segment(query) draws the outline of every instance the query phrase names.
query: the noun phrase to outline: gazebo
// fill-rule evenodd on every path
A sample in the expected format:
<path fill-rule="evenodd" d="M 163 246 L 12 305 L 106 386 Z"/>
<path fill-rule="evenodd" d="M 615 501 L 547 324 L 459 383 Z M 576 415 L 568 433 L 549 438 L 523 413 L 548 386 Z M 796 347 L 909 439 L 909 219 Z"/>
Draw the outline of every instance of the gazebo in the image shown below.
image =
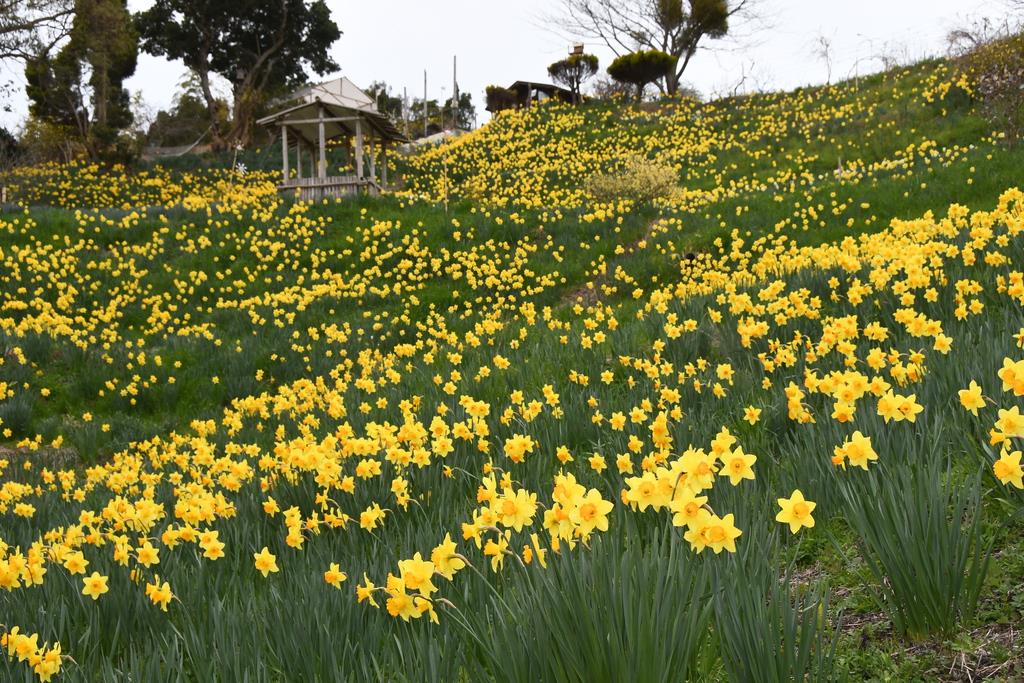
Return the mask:
<path fill-rule="evenodd" d="M 315 200 L 357 194 L 361 192 L 376 194 L 388 184 L 387 152 L 389 144 L 408 142 L 406 138 L 387 117 L 376 110 L 371 99 L 343 78 L 332 82 L 309 87 L 293 96 L 290 106 L 258 120 L 259 125 L 280 128 L 282 159 L 282 180 L 278 187 L 281 192 L 297 192 L 302 198 Z M 351 156 L 354 160 L 355 174 L 327 176 L 326 146 L 328 141 L 337 139 L 351 141 Z M 309 157 L 308 175 L 304 176 L 303 153 L 304 148 Z M 291 154 L 294 149 L 295 164 L 291 166 Z M 378 154 L 380 175 L 378 179 Z"/>

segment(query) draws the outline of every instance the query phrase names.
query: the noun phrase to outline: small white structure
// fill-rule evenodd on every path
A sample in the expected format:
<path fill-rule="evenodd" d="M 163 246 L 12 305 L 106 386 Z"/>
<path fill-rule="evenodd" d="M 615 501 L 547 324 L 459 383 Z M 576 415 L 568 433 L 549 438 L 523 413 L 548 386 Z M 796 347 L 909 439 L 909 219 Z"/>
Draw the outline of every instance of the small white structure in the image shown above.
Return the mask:
<path fill-rule="evenodd" d="M 419 147 L 435 144 L 460 137 L 470 132 L 470 131 L 462 129 L 448 129 L 423 137 L 417 138 L 405 144 L 399 146 L 399 151 L 408 152 Z"/>
<path fill-rule="evenodd" d="M 317 84 L 312 84 L 296 91 L 286 100 L 293 103 L 299 101 L 309 103 L 319 100 L 323 102 L 359 109 L 376 111 L 375 101 L 347 78 L 343 76 L 336 79 Z"/>
<path fill-rule="evenodd" d="M 282 148 L 282 181 L 278 186 L 280 191 L 296 192 L 303 198 L 317 200 L 327 196 L 342 196 L 365 192 L 376 194 L 387 185 L 387 152 L 389 144 L 408 142 L 407 138 L 395 127 L 388 117 L 378 112 L 372 99 L 345 77 L 304 87 L 285 100 L 285 108 L 258 120 L 258 125 L 280 127 Z M 327 176 L 326 142 L 342 138 L 349 144 L 355 168 L 353 175 Z M 307 149 L 311 160 L 309 177 L 303 177 L 302 149 Z M 291 151 L 295 149 L 295 176 L 291 175 Z M 378 155 L 382 174 L 377 177 Z"/>

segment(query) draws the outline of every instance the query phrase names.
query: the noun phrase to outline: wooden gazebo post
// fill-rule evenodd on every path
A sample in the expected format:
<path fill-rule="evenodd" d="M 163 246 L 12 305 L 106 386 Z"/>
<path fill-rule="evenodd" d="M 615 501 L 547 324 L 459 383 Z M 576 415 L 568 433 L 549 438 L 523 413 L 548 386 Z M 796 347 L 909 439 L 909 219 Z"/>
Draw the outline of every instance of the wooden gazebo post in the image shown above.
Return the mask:
<path fill-rule="evenodd" d="M 289 156 L 288 133 L 288 127 L 282 124 L 281 129 L 282 151 L 282 167 L 283 177 L 282 184 L 288 183 L 289 175 Z"/>
<path fill-rule="evenodd" d="M 376 183 L 377 179 L 376 172 L 376 145 L 374 136 L 370 136 L 368 143 L 369 145 L 369 173 L 371 182 Z"/>
<path fill-rule="evenodd" d="M 381 184 L 383 188 L 386 188 L 388 183 L 388 175 L 387 152 L 388 143 L 386 139 L 383 139 L 381 145 L 382 174 L 381 179 Z"/>
<path fill-rule="evenodd" d="M 363 141 L 362 122 L 360 118 L 357 118 L 355 122 L 356 135 L 355 144 L 356 172 L 357 178 L 361 180 L 363 177 Z"/>
<path fill-rule="evenodd" d="M 321 104 L 318 108 L 318 128 L 319 158 L 318 177 L 322 180 L 326 180 L 326 172 L 327 168 L 326 155 L 325 127 L 324 118 L 324 108 Z"/>

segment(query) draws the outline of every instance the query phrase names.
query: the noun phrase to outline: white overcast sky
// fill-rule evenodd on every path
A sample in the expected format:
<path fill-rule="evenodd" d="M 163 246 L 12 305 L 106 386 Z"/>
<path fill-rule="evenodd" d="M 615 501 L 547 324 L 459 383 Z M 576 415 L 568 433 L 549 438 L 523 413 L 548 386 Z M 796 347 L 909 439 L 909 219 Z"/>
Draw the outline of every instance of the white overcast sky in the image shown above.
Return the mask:
<path fill-rule="evenodd" d="M 334 17 L 344 34 L 331 50 L 343 73 L 360 86 L 382 78 L 400 94 L 406 86 L 410 98 L 422 95 L 424 69 L 428 72 L 428 97 L 443 100 L 451 95 L 452 55 L 457 56 L 459 89 L 471 92 L 483 120 L 483 88 L 490 83 L 507 84 L 519 79 L 547 81 L 546 66 L 566 54 L 572 41 L 545 29 L 540 18 L 557 5 L 558 0 L 381 0 L 374 1 L 327 0 Z M 983 16 L 1002 18 L 1007 10 L 1003 0 L 758 0 L 762 26 L 747 28 L 739 46 L 730 41 L 711 41 L 705 44 L 718 49 L 700 52 L 683 78 L 706 95 L 731 89 L 746 74 L 748 83 L 759 87 L 788 88 L 826 81 L 826 64 L 815 55 L 815 39 L 822 35 L 832 43 L 834 79 L 879 70 L 883 53 L 910 59 L 943 53 L 946 33 L 953 27 Z M 132 92 L 139 91 L 153 109 L 168 107 L 186 71 L 181 64 L 141 54 L 136 73 L 126 84 Z M 13 128 L 24 118 L 27 106 L 21 89 L 9 113 L 0 112 L 0 124 Z M 599 55 L 603 71 L 613 55 L 599 43 L 587 43 L 587 50 Z M 128 0 L 131 10 L 145 9 L 152 0 Z"/>

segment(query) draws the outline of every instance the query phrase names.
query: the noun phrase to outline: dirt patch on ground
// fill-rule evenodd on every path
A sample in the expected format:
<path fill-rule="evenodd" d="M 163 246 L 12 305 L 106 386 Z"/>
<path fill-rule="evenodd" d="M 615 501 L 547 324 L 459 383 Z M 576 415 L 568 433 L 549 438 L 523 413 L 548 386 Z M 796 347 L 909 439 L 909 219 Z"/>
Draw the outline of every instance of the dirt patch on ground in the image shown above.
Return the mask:
<path fill-rule="evenodd" d="M 566 304 L 573 305 L 578 303 L 585 307 L 591 307 L 602 299 L 602 287 L 611 281 L 607 270 L 596 278 L 567 292 L 561 301 Z M 624 245 L 625 255 L 630 255 L 634 253 L 653 238 L 655 226 L 663 219 L 658 218 L 649 224 L 641 237 Z M 680 255 L 680 272 L 684 274 L 695 265 L 706 263 L 710 256 L 703 252 L 687 252 Z"/>
<path fill-rule="evenodd" d="M 996 680 L 1017 681 L 1024 680 L 1024 641 L 1021 637 L 1020 625 L 1008 624 L 995 624 L 977 628 L 969 634 L 974 646 L 959 652 L 954 650 L 950 668 L 943 680 L 948 681 L 970 681 Z"/>
<path fill-rule="evenodd" d="M 930 640 L 908 645 L 892 652 L 893 659 L 927 657 L 938 663 L 928 672 L 937 683 L 974 683 L 980 681 L 1024 681 L 1024 645 L 1019 624 L 988 624 L 966 633 L 954 642 Z M 876 641 L 883 641 L 887 645 L 898 643 L 890 621 L 882 611 L 844 616 L 841 628 L 844 633 L 859 638 L 862 649 Z"/>
<path fill-rule="evenodd" d="M 952 641 L 934 639 L 911 644 L 898 637 L 886 612 L 875 610 L 855 613 L 844 612 L 841 617 L 840 629 L 844 637 L 855 639 L 862 650 L 874 646 L 890 651 L 894 659 L 926 659 L 935 663 L 928 673 L 936 683 L 975 683 L 979 681 L 1024 681 L 1024 628 L 1018 623 L 989 623 L 962 634 Z M 826 574 L 816 563 L 793 573 L 790 577 L 791 584 L 798 588 L 813 585 Z M 838 603 L 851 594 L 851 588 L 837 587 L 830 596 Z"/>
<path fill-rule="evenodd" d="M 565 304 L 572 305 L 579 304 L 586 308 L 594 306 L 600 299 L 600 290 L 601 286 L 607 279 L 603 276 L 595 280 L 590 282 L 589 285 L 582 285 L 568 292 L 565 296 L 563 300 Z"/>
<path fill-rule="evenodd" d="M 9 460 L 8 472 L 12 473 L 23 470 L 25 462 L 31 462 L 33 471 L 44 467 L 54 470 L 73 469 L 79 462 L 77 450 L 70 448 L 53 448 L 43 447 L 34 450 L 26 448 L 17 448 L 0 444 L 0 460 Z"/>

